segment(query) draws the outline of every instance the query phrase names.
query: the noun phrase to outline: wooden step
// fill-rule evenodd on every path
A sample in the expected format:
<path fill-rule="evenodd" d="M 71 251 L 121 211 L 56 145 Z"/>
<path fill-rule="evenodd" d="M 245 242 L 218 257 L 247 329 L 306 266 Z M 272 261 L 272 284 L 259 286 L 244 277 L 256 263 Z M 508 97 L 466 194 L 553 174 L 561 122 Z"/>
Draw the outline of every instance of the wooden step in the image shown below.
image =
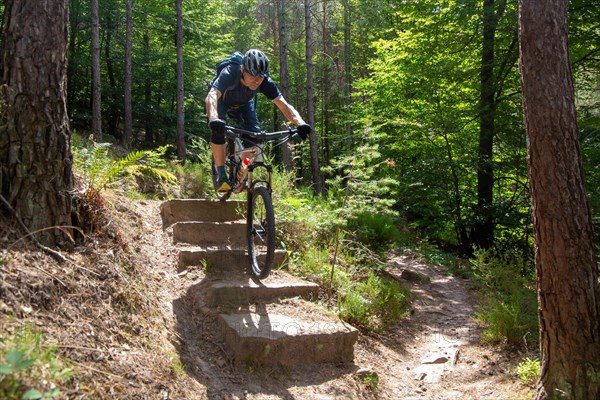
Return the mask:
<path fill-rule="evenodd" d="M 354 357 L 353 347 L 358 337 L 358 331 L 330 314 L 305 301 L 297 299 L 287 304 L 260 304 L 245 310 L 219 314 L 219 323 L 224 334 L 225 340 L 233 354 L 234 360 L 237 365 L 247 364 L 264 366 L 269 365 L 293 366 L 310 363 L 339 363 L 352 362 Z"/>
<path fill-rule="evenodd" d="M 167 201 L 161 204 L 161 215 L 163 223 L 163 228 L 167 227 L 177 222 L 199 221 L 214 222 L 232 221 L 245 218 L 246 201 L 240 200 L 232 200 L 223 202 L 216 200 L 188 199 L 177 199 Z"/>

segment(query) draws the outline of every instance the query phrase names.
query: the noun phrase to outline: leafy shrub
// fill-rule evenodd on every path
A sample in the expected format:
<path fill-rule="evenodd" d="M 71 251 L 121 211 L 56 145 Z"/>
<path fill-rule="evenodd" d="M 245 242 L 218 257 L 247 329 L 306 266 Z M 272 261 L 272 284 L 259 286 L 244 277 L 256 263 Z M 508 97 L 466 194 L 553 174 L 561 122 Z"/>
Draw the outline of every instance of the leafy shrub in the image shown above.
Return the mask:
<path fill-rule="evenodd" d="M 399 283 L 389 278 L 378 276 L 371 271 L 366 280 L 347 287 L 340 291 L 338 305 L 340 317 L 345 320 L 362 326 L 369 330 L 378 331 L 382 331 L 395 323 L 405 315 L 408 304 L 408 298 L 406 289 L 402 288 Z"/>
<path fill-rule="evenodd" d="M 355 156 L 339 161 L 330 172 L 339 176 L 331 180 L 327 196 L 315 197 L 308 190 L 294 187 L 292 174 L 279 170 L 273 174 L 274 200 L 277 216 L 277 228 L 291 256 L 291 272 L 317 283 L 327 291 L 329 304 L 337 304 L 337 310 L 342 318 L 368 330 L 383 330 L 400 319 L 404 315 L 408 301 L 406 290 L 395 281 L 386 277 L 379 277 L 375 271 L 383 264 L 377 251 L 385 249 L 403 238 L 393 222 L 396 214 L 390 207 L 393 183 L 373 177 L 381 164 L 372 159 L 381 157 L 374 147 L 364 146 Z"/>
<path fill-rule="evenodd" d="M 528 383 L 532 383 L 536 381 L 540 374 L 540 363 L 539 359 L 532 359 L 528 357 L 521 362 L 517 365 L 516 370 L 517 376 L 522 380 Z"/>
<path fill-rule="evenodd" d="M 210 198 L 213 194 L 212 171 L 212 149 L 210 143 L 202 138 L 197 137 L 192 138 L 187 148 L 187 160 L 184 165 L 173 163 L 172 168 L 179 181 L 181 191 L 181 195 L 185 198 Z"/>
<path fill-rule="evenodd" d="M 531 337 L 536 343 L 538 335 L 537 302 L 533 277 L 528 273 L 529 268 L 525 267 L 521 258 L 511 253 L 500 255 L 487 251 L 477 251 L 472 266 L 472 279 L 480 288 L 482 293 L 485 297 L 484 303 L 476 313 L 476 317 L 485 327 L 483 334 L 483 340 L 490 342 L 498 342 L 504 340 L 511 344 L 526 344 L 526 338 Z"/>
<path fill-rule="evenodd" d="M 46 399 L 54 397 L 60 394 L 59 385 L 69 380 L 73 372 L 70 367 L 65 366 L 65 362 L 58 359 L 56 355 L 56 347 L 43 344 L 42 335 L 31 327 L 26 327 L 15 330 L 13 334 L 5 337 L 0 342 L 0 398 L 9 400 L 26 399 Z"/>
<path fill-rule="evenodd" d="M 295 264 L 296 266 L 294 272 L 299 275 L 324 287 L 329 287 L 329 281 L 331 268 L 330 257 L 327 249 L 322 249 L 313 247 L 311 248 L 307 248 L 302 254 L 298 256 L 298 259 Z"/>
<path fill-rule="evenodd" d="M 72 146 L 74 157 L 74 165 L 76 170 L 83 178 L 87 190 L 95 192 L 104 190 L 124 180 L 137 183 L 142 192 L 154 192 L 158 191 L 167 192 L 166 185 L 175 185 L 178 179 L 165 168 L 166 164 L 164 157 L 169 145 L 160 147 L 155 150 L 134 151 L 121 158 L 116 158 L 111 152 L 111 143 L 97 143 L 83 140 L 77 135 L 73 135 Z"/>
<path fill-rule="evenodd" d="M 376 214 L 364 212 L 358 214 L 348 221 L 348 228 L 358 239 L 362 243 L 372 249 L 377 250 L 384 250 L 402 240 L 402 236 L 391 217 L 387 215 Z"/>
<path fill-rule="evenodd" d="M 203 198 L 210 197 L 213 192 L 211 172 L 210 165 L 205 165 L 201 163 L 187 162 L 183 165 L 179 163 L 173 163 L 170 167 L 174 174 L 177 178 L 181 192 L 181 196 L 184 198 Z"/>

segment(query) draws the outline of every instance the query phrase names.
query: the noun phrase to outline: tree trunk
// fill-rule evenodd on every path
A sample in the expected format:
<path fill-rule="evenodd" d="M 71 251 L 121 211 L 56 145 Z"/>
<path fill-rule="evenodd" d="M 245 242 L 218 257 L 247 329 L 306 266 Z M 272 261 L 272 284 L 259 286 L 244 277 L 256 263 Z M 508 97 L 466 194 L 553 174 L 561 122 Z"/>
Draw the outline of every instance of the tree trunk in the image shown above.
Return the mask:
<path fill-rule="evenodd" d="M 144 110 L 145 116 L 144 120 L 145 130 L 145 138 L 144 142 L 145 146 L 150 147 L 153 145 L 154 141 L 153 116 L 152 93 L 152 80 L 150 70 L 150 39 L 147 31 L 144 35 L 144 60 L 145 82 L 144 84 L 145 88 L 144 93 L 145 103 Z"/>
<path fill-rule="evenodd" d="M 132 139 L 132 70 L 131 61 L 132 55 L 132 17 L 132 0 L 126 0 L 126 27 L 125 50 L 125 63 L 124 86 L 124 130 L 122 140 L 122 145 L 127 149 L 131 149 Z"/>
<path fill-rule="evenodd" d="M 176 0 L 177 28 L 176 42 L 177 54 L 177 97 L 176 106 L 177 124 L 176 133 L 177 155 L 180 161 L 185 162 L 186 154 L 186 150 L 184 132 L 184 85 L 183 62 L 183 33 L 182 10 L 182 6 L 183 0 Z"/>
<path fill-rule="evenodd" d="M 72 160 L 66 101 L 67 44 L 68 38 L 68 0 L 5 0 L 1 70 L 0 169 L 0 193 L 7 200 L 30 231 L 42 231 L 35 236 L 46 245 L 65 244 L 67 239 L 61 230 L 45 228 L 71 225 Z"/>
<path fill-rule="evenodd" d="M 279 44 L 280 66 L 280 86 L 281 92 L 284 98 L 289 101 L 290 97 L 289 71 L 288 60 L 288 40 L 287 25 L 285 13 L 285 0 L 277 0 L 279 29 Z M 293 162 L 290 148 L 288 143 L 281 146 L 282 150 L 282 160 L 284 164 L 289 171 L 293 171 Z"/>
<path fill-rule="evenodd" d="M 110 87 L 110 94 L 111 100 L 109 104 L 109 113 L 107 133 L 114 137 L 117 141 L 122 142 L 122 132 L 117 129 L 120 116 L 120 110 L 119 106 L 120 102 L 120 88 L 117 87 L 117 79 L 114 71 L 111 53 L 112 47 L 112 38 L 113 28 L 112 19 L 109 14 L 105 19 L 106 26 L 105 33 L 106 34 L 104 43 L 105 55 L 106 70 Z"/>
<path fill-rule="evenodd" d="M 321 113 L 322 117 L 321 130 L 322 149 L 321 158 L 323 165 L 329 165 L 330 161 L 330 143 L 329 139 L 331 135 L 332 128 L 329 123 L 331 91 L 331 81 L 330 68 L 326 65 L 325 65 L 322 72 L 321 91 L 321 96 L 322 100 L 321 105 Z M 329 2 L 326 0 L 322 0 L 322 39 L 323 53 L 327 58 L 327 55 L 331 54 L 331 36 L 328 27 L 328 17 L 330 17 L 332 13 L 329 8 Z M 329 60 L 329 64 L 333 65 L 333 60 Z"/>
<path fill-rule="evenodd" d="M 83 6 L 81 2 L 74 2 L 70 1 L 70 11 L 69 15 L 70 19 L 69 24 L 69 32 L 70 36 L 69 41 L 69 48 L 68 59 L 69 61 L 67 73 L 67 91 L 68 89 L 67 98 L 68 103 L 66 108 L 70 110 L 74 109 L 75 95 L 78 89 L 75 84 L 77 80 L 73 78 L 77 71 L 74 60 L 76 60 L 79 56 L 77 42 L 80 26 L 80 21 L 82 17 L 81 7 Z"/>
<path fill-rule="evenodd" d="M 314 72 L 312 39 L 311 16 L 311 0 L 305 0 L 305 19 L 306 51 L 307 81 L 307 106 L 308 122 L 313 129 L 309 137 L 311 168 L 314 191 L 319 196 L 322 192 L 322 187 L 318 155 L 318 144 L 316 136 L 315 121 L 314 90 Z"/>
<path fill-rule="evenodd" d="M 100 52 L 99 29 L 99 11 L 98 0 L 90 0 L 92 27 L 91 31 L 92 33 L 92 128 L 94 140 L 97 142 L 103 141 L 101 115 L 101 88 L 100 65 Z"/>
<path fill-rule="evenodd" d="M 567 0 L 520 0 L 520 67 L 522 75 L 523 100 L 526 130 L 528 138 L 528 167 L 532 201 L 540 328 L 541 362 L 541 374 L 536 395 L 536 399 L 597 399 L 600 395 L 600 315 L 597 265 L 595 259 L 591 215 L 584 188 L 574 100 L 574 90 L 568 50 L 567 17 Z"/>

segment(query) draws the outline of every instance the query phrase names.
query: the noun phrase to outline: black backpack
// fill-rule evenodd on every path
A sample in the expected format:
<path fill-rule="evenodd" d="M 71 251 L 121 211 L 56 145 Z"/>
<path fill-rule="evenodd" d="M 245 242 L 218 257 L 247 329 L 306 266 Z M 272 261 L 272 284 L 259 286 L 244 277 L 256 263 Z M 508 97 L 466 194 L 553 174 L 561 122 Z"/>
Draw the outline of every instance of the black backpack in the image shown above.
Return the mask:
<path fill-rule="evenodd" d="M 243 59 L 244 57 L 242 53 L 238 51 L 236 51 L 226 59 L 217 63 L 215 66 L 215 72 L 216 72 L 215 76 L 209 84 L 207 89 L 210 90 L 223 69 L 230 65 L 235 65 L 239 66 L 243 65 Z M 257 105 L 258 99 L 256 94 L 254 98 L 255 108 Z M 233 88 L 238 83 L 234 83 L 234 86 L 227 88 L 226 91 Z M 234 69 L 235 74 L 240 72 L 238 68 Z M 238 82 L 238 78 L 233 81 Z M 206 114 L 206 106 L 204 110 Z M 225 95 L 225 93 L 222 94 Z"/>
<path fill-rule="evenodd" d="M 230 56 L 226 59 L 217 63 L 215 66 L 215 70 L 216 74 L 212 81 L 209 83 L 209 89 L 214 83 L 223 69 L 230 65 L 236 65 L 241 66 L 243 63 L 243 55 L 240 51 L 236 51 Z"/>

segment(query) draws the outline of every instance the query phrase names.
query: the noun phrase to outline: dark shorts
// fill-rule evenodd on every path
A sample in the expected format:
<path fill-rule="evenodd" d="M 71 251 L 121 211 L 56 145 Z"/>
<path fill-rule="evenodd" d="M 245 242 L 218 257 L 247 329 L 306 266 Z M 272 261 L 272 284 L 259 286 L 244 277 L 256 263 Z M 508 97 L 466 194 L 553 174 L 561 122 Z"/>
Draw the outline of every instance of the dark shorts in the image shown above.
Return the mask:
<path fill-rule="evenodd" d="M 221 102 L 218 103 L 218 115 L 220 119 L 227 121 L 228 118 L 234 121 L 234 126 L 238 128 L 254 132 L 260 132 L 260 127 L 258 123 L 255 107 L 255 102 L 252 100 L 244 105 L 233 109 L 227 109 L 225 105 Z M 225 144 L 225 139 L 224 135 L 219 135 L 214 133 L 213 131 L 211 141 L 215 144 Z M 255 141 L 249 143 L 248 138 L 244 138 L 244 146 L 251 146 Z"/>

